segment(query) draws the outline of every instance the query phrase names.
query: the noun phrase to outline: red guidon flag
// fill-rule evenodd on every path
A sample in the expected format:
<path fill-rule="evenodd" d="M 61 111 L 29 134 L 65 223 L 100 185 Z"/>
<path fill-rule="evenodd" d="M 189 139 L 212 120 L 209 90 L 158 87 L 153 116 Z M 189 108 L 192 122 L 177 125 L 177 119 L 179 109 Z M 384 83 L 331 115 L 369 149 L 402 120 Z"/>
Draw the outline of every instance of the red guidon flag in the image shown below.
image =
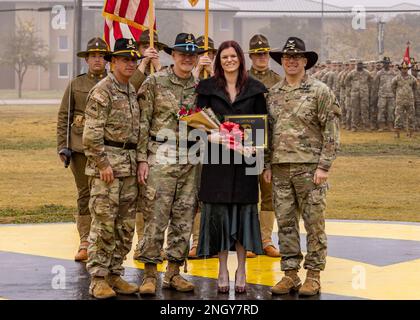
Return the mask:
<path fill-rule="evenodd" d="M 197 4 L 199 0 L 188 0 L 193 7 Z"/>
<path fill-rule="evenodd" d="M 116 40 L 122 38 L 132 38 L 137 41 L 143 31 L 149 28 L 148 22 L 149 8 L 149 0 L 106 0 L 102 14 L 105 18 L 104 37 L 111 50 L 113 50 L 114 46 Z M 154 24 L 153 28 L 156 29 L 156 21 L 154 18 Z"/>
<path fill-rule="evenodd" d="M 410 42 L 407 42 L 407 45 L 403 60 L 405 61 L 407 65 L 410 65 L 411 60 L 410 59 Z"/>

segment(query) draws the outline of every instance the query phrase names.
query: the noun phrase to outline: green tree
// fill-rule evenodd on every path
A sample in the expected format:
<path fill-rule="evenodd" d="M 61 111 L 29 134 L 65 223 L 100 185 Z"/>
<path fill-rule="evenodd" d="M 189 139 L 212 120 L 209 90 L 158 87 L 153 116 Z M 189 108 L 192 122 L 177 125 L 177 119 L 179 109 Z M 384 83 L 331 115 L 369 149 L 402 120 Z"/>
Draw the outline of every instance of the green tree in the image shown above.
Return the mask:
<path fill-rule="evenodd" d="M 33 21 L 24 21 L 19 20 L 15 33 L 4 39 L 4 49 L 0 58 L 0 64 L 3 64 L 13 66 L 18 78 L 18 95 L 20 99 L 22 96 L 22 86 L 25 75 L 29 67 L 34 66 L 42 66 L 46 71 L 50 60 L 47 46 L 40 37 L 36 36 L 35 26 Z"/>

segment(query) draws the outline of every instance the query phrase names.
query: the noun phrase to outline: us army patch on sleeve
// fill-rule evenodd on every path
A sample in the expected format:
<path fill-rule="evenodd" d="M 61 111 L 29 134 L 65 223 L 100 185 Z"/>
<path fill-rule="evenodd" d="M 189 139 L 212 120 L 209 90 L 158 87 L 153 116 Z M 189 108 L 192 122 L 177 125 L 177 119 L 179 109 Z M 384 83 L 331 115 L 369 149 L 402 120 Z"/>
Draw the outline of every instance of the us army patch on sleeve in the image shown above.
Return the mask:
<path fill-rule="evenodd" d="M 91 95 L 90 98 L 95 101 L 97 102 L 103 106 L 107 106 L 109 102 L 109 98 L 107 94 L 102 92 L 98 90 L 94 90 Z"/>

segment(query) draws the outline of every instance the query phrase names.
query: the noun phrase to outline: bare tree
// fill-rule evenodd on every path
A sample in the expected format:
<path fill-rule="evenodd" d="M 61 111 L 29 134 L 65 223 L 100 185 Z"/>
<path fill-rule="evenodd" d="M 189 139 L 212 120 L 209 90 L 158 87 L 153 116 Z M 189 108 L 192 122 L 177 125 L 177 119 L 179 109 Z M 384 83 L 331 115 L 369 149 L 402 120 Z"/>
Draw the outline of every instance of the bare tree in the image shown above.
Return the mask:
<path fill-rule="evenodd" d="M 0 64 L 3 64 L 13 66 L 18 78 L 18 95 L 20 99 L 22 96 L 22 85 L 26 72 L 30 66 L 40 66 L 47 70 L 50 58 L 48 51 L 48 47 L 41 38 L 36 35 L 35 26 L 33 21 L 27 21 L 23 22 L 19 19 L 16 32 L 5 39 L 4 47 L 5 47 L 0 58 Z"/>

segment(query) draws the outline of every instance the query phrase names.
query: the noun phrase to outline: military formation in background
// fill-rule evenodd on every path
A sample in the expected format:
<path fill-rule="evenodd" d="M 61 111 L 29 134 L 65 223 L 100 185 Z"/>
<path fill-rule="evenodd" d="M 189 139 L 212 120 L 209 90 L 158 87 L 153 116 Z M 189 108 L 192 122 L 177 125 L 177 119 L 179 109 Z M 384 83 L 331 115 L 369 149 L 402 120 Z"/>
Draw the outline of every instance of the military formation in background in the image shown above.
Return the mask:
<path fill-rule="evenodd" d="M 353 132 L 362 131 L 395 131 L 395 137 L 399 139 L 401 130 L 406 130 L 408 136 L 412 137 L 414 131 L 420 131 L 420 102 L 419 73 L 420 65 L 412 58 L 410 66 L 405 62 L 394 64 L 388 56 L 379 61 L 364 61 L 356 59 L 351 59 L 345 62 L 328 60 L 324 63 L 317 64 L 311 74 L 315 78 L 325 83 L 334 93 L 340 104 L 343 114 L 341 120 L 342 128 Z M 411 75 L 408 73 L 411 68 Z"/>

